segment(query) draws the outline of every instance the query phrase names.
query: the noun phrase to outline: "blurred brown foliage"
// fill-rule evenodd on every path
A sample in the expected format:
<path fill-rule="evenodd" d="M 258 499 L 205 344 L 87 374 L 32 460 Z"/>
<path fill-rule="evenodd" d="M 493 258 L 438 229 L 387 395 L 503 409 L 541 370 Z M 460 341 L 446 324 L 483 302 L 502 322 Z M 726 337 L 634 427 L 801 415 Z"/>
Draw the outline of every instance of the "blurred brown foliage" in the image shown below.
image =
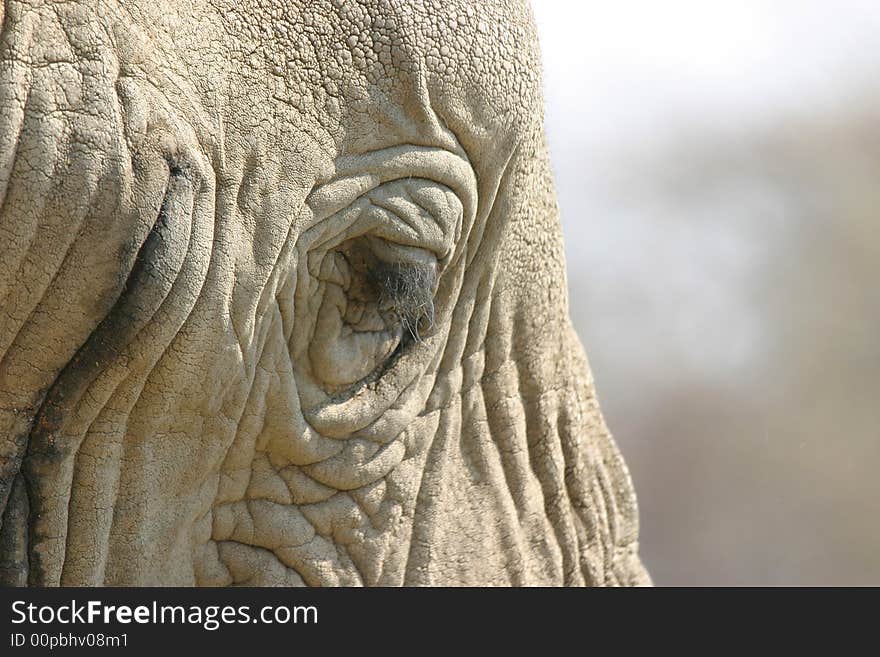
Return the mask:
<path fill-rule="evenodd" d="M 880 209 L 880 100 L 860 97 L 832 112 L 803 110 L 778 117 L 757 129 L 690 126 L 648 153 L 634 152 L 620 163 L 608 212 L 637 217 L 631 228 L 665 235 L 631 253 L 608 253 L 603 277 L 569 276 L 572 316 L 590 355 L 605 415 L 630 467 L 640 499 L 643 556 L 658 585 L 880 585 Z M 635 295 L 613 287 L 616 263 L 641 259 L 640 275 L 651 281 Z M 664 286 L 664 277 L 677 268 L 702 285 L 704 294 L 691 296 L 687 287 Z M 716 277 L 710 264 L 730 246 L 737 275 Z M 683 311 L 691 312 L 691 324 L 684 332 L 675 326 Z"/>

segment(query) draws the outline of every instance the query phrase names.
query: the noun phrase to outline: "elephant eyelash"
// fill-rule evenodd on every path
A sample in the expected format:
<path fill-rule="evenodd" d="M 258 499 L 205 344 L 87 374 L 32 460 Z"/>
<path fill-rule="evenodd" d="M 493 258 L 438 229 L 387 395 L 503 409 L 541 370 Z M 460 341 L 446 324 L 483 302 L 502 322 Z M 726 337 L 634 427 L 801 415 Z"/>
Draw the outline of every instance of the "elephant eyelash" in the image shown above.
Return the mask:
<path fill-rule="evenodd" d="M 420 330 L 431 330 L 434 322 L 434 292 L 436 285 L 436 268 L 420 264 L 395 262 L 391 263 L 379 261 L 370 270 L 371 281 L 380 291 L 380 307 L 396 314 L 405 332 L 416 342 L 422 342 Z"/>

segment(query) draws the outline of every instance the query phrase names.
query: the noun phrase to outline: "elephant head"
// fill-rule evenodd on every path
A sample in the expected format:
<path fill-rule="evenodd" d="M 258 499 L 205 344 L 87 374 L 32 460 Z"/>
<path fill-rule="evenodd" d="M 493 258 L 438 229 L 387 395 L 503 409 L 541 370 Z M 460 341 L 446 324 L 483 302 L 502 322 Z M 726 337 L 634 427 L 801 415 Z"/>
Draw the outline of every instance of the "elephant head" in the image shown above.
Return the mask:
<path fill-rule="evenodd" d="M 5 0 L 0 41 L 0 577 L 8 585 L 226 585 L 647 584 L 637 552 L 637 507 L 627 471 L 601 417 L 585 357 L 568 319 L 563 249 L 543 128 L 539 52 L 529 9 L 521 1 L 356 0 L 154 0 L 47 2 Z"/>

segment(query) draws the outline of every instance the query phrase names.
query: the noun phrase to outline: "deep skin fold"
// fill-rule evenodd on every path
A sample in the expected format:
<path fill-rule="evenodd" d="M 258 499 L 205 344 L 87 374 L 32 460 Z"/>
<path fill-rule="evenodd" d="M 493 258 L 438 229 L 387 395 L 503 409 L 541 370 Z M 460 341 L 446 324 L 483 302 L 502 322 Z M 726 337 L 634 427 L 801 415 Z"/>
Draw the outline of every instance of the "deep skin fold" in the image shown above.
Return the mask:
<path fill-rule="evenodd" d="M 155 222 L 138 252 L 122 293 L 110 312 L 95 329 L 86 342 L 62 371 L 50 389 L 37 415 L 28 439 L 28 448 L 23 467 L 28 490 L 28 499 L 35 503 L 29 513 L 52 516 L 52 508 L 42 508 L 45 498 L 40 489 L 53 464 L 62 461 L 79 447 L 65 435 L 65 419 L 69 408 L 75 405 L 99 373 L 113 360 L 119 357 L 148 322 L 153 318 L 170 291 L 183 263 L 183 253 L 175 253 L 174 245 L 189 242 L 189 213 L 185 206 L 192 207 L 194 171 L 172 160 L 168 162 L 168 181 L 165 194 Z M 38 550 L 31 550 L 28 568 L 28 582 L 34 585 L 42 585 L 47 575 Z M 31 521 L 29 543 L 36 546 L 42 538 L 38 522 Z"/>
<path fill-rule="evenodd" d="M 18 295 L 6 298 L 10 349 L 0 355 L 0 430 L 10 426 L 0 481 L 11 493 L 0 532 L 0 574 L 11 584 L 409 584 L 637 584 L 649 581 L 637 555 L 637 512 L 631 482 L 599 412 L 587 364 L 568 320 L 561 240 L 542 126 L 538 50 L 528 9 L 518 2 L 194 2 L 185 7 L 160 3 L 5 3 L 0 66 L 0 125 L 19 142 L 0 141 L 0 155 L 16 164 L 0 210 L 0 253 L 28 250 L 6 288 L 41 275 L 29 265 L 33 248 L 57 271 L 31 313 Z M 329 387 L 309 348 L 319 337 L 330 355 L 343 354 L 371 375 L 347 388 Z M 364 239 L 379 245 L 369 270 L 345 273 L 327 259 L 339 243 Z M 399 324 L 405 339 L 389 358 L 370 347 L 378 316 Z M 331 299 L 310 265 L 329 281 L 364 275 L 369 294 Z M 82 224 L 63 257 L 42 236 L 63 231 L 69 214 Z M 24 243 L 9 226 L 35 225 L 38 239 Z M 126 253 L 138 233 L 147 235 L 135 258 Z M 343 342 L 351 326 L 367 332 Z"/>

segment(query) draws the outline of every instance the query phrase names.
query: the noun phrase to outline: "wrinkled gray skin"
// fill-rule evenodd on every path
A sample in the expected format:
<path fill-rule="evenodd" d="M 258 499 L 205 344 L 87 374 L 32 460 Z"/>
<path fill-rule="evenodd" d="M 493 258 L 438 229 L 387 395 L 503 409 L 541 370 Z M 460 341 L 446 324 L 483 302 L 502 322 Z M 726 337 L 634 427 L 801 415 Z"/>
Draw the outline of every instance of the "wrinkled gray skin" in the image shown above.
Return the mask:
<path fill-rule="evenodd" d="M 0 62 L 0 577 L 6 585 L 422 585 L 647 584 L 637 551 L 637 510 L 630 479 L 600 415 L 585 357 L 568 321 L 563 252 L 543 129 L 538 48 L 529 10 L 521 2 L 232 0 L 8 1 L 3 4 Z"/>

